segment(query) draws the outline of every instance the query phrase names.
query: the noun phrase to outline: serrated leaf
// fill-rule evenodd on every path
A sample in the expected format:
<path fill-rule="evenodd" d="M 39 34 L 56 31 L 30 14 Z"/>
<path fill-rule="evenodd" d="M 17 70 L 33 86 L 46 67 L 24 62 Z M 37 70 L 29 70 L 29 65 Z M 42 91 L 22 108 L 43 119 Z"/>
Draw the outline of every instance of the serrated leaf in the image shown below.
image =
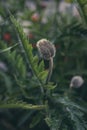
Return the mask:
<path fill-rule="evenodd" d="M 33 67 L 35 72 L 38 76 L 39 71 L 38 73 L 38 65 L 36 64 L 35 63 Z"/>
<path fill-rule="evenodd" d="M 36 56 L 34 56 L 32 60 L 33 65 L 34 64 L 38 64 L 38 57 Z"/>
<path fill-rule="evenodd" d="M 16 51 L 14 49 L 14 51 L 9 53 L 9 56 L 12 62 L 15 61 L 16 55 Z"/>
<path fill-rule="evenodd" d="M 16 50 L 12 51 L 10 54 L 13 56 L 11 57 L 16 57 Z"/>
<path fill-rule="evenodd" d="M 29 39 L 27 39 L 27 37 L 23 31 L 23 28 L 21 26 L 14 17 L 12 14 L 10 17 L 11 21 L 14 25 L 18 33 L 18 35 L 17 35 L 20 42 L 20 44 L 25 53 L 25 57 L 28 64 L 31 68 L 33 75 L 35 75 L 39 84 L 40 87 L 44 85 L 42 83 L 41 85 L 40 79 L 42 78 L 43 81 L 46 76 L 46 72 L 43 76 L 43 77 L 39 77 L 37 73 L 37 67 L 33 65 L 35 64 L 32 63 L 33 55 L 32 50 L 33 48 L 31 44 L 29 43 Z M 41 76 L 41 74 L 39 75 Z"/>
<path fill-rule="evenodd" d="M 45 120 L 48 126 L 50 127 L 52 124 L 52 120 L 48 117 L 46 117 Z"/>
<path fill-rule="evenodd" d="M 17 60 L 17 65 L 19 69 L 22 65 L 23 63 L 23 61 L 21 57 L 20 55 Z"/>
<path fill-rule="evenodd" d="M 57 85 L 48 84 L 47 83 L 46 88 L 50 90 L 55 89 Z"/>
<path fill-rule="evenodd" d="M 41 72 L 40 72 L 38 76 L 43 82 L 46 80 L 48 73 L 48 71 L 46 70 Z"/>
<path fill-rule="evenodd" d="M 28 57 L 32 62 L 33 57 L 32 50 L 32 46 L 28 44 L 26 49 Z"/>
<path fill-rule="evenodd" d="M 26 67 L 27 66 L 23 65 L 21 67 L 21 73 L 23 78 L 27 77 L 26 76 Z"/>
<path fill-rule="evenodd" d="M 38 68 L 39 73 L 40 72 L 44 71 L 44 61 L 42 60 L 39 65 Z"/>

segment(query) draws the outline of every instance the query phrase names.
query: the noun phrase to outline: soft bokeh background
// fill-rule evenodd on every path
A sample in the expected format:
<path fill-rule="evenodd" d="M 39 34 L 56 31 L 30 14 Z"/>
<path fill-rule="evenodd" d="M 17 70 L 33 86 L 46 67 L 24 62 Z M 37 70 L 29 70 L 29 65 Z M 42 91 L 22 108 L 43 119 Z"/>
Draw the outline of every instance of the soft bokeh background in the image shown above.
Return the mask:
<path fill-rule="evenodd" d="M 78 0 L 75 4 L 73 0 L 0 0 L 0 49 L 1 51 L 3 45 L 10 47 L 17 43 L 18 43 L 17 33 L 14 29 L 12 24 L 10 21 L 8 9 L 14 15 L 17 20 L 21 25 L 22 26 L 25 33 L 33 47 L 34 54 L 37 54 L 36 44 L 39 39 L 45 38 L 49 40 L 55 45 L 56 49 L 56 55 L 54 59 L 54 64 L 53 73 L 51 79 L 56 85 L 57 83 L 57 87 L 55 90 L 56 93 L 64 94 L 68 91 L 70 82 L 72 76 L 79 75 L 83 76 L 86 84 L 87 80 L 87 62 L 86 64 L 87 56 L 87 6 L 86 1 L 81 1 L 83 6 L 81 11 L 78 4 Z M 39 129 L 45 130 L 49 130 L 49 128 L 43 119 L 34 127 L 33 123 L 35 119 L 31 118 L 38 114 L 40 113 L 36 111 L 32 111 L 17 109 L 18 110 L 10 109 L 12 110 L 6 109 L 4 110 L 0 109 L 0 130 L 41 130 Z M 5 94 L 9 87 L 13 85 L 15 88 L 14 92 L 15 90 L 16 92 L 18 88 L 12 83 L 15 81 L 10 81 L 11 75 L 13 71 L 11 67 L 11 60 L 9 63 L 6 59 L 6 54 L 0 54 L 0 99 L 5 99 Z M 49 62 L 45 61 L 45 66 L 47 70 L 48 68 L 48 63 Z M 87 98 L 84 91 L 84 98 L 87 102 Z M 72 128 L 67 127 L 66 129 L 72 130 Z M 17 53 L 20 53 L 19 49 Z M 29 71 L 27 75 L 30 75 Z M 67 123 L 69 127 L 70 124 Z M 84 90 L 87 92 L 87 89 Z"/>

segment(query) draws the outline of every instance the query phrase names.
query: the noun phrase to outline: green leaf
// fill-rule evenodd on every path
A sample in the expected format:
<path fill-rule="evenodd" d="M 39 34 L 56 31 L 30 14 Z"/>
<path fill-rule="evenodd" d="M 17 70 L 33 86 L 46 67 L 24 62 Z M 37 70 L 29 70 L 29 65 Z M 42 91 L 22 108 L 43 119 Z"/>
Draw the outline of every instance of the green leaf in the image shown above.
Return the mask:
<path fill-rule="evenodd" d="M 40 112 L 38 113 L 33 117 L 32 122 L 31 122 L 29 127 L 32 128 L 36 126 L 41 120 L 42 116 L 42 114 Z"/>
<path fill-rule="evenodd" d="M 12 61 L 14 61 L 16 57 L 16 53 L 17 53 L 15 49 L 14 51 L 9 53 L 11 54 L 8 56 L 10 56 Z"/>
<path fill-rule="evenodd" d="M 36 56 L 34 56 L 32 60 L 33 65 L 34 64 L 38 64 L 38 57 Z"/>
<path fill-rule="evenodd" d="M 7 89 L 8 94 L 11 94 L 12 92 L 12 84 L 9 76 L 5 74 L 5 73 L 0 71 L 0 75 L 3 77 L 5 84 L 5 85 Z"/>
<path fill-rule="evenodd" d="M 19 44 L 16 44 L 12 46 L 2 50 L 0 50 L 0 53 L 3 53 L 8 51 L 17 46 Z"/>
<path fill-rule="evenodd" d="M 57 83 L 55 86 L 54 83 L 50 82 L 45 86 L 45 87 L 50 90 L 55 89 L 57 87 Z"/>
<path fill-rule="evenodd" d="M 39 65 L 38 68 L 39 73 L 40 72 L 44 71 L 44 61 L 42 60 Z"/>
<path fill-rule="evenodd" d="M 38 76 L 43 83 L 46 79 L 48 74 L 48 71 L 46 70 L 43 71 L 38 74 Z"/>

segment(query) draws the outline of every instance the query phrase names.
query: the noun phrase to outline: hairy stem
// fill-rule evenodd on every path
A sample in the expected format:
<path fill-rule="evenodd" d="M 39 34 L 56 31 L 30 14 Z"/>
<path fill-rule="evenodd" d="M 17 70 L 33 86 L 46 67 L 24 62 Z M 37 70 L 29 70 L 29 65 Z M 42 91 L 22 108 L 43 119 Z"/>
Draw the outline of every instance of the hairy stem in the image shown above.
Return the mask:
<path fill-rule="evenodd" d="M 46 85 L 48 83 L 51 77 L 53 68 L 53 58 L 51 57 L 49 61 L 49 70 L 48 75 L 46 81 Z"/>

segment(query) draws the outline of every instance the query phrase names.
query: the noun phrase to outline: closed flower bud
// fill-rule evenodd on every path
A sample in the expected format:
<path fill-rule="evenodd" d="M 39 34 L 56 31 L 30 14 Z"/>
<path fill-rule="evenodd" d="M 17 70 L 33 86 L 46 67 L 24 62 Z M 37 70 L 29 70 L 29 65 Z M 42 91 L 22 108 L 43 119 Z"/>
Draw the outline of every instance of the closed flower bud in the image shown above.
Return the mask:
<path fill-rule="evenodd" d="M 2 71 L 6 72 L 8 70 L 6 65 L 2 62 L 0 62 L 0 71 Z"/>
<path fill-rule="evenodd" d="M 42 58 L 46 60 L 50 60 L 49 59 L 54 57 L 55 55 L 56 50 L 53 44 L 52 43 L 51 44 L 49 40 L 45 39 L 42 39 L 38 41 L 36 47 L 37 45 L 38 51 L 39 51 Z"/>
<path fill-rule="evenodd" d="M 74 76 L 71 80 L 70 87 L 77 88 L 81 87 L 83 85 L 84 81 L 82 77 L 80 76 Z"/>

